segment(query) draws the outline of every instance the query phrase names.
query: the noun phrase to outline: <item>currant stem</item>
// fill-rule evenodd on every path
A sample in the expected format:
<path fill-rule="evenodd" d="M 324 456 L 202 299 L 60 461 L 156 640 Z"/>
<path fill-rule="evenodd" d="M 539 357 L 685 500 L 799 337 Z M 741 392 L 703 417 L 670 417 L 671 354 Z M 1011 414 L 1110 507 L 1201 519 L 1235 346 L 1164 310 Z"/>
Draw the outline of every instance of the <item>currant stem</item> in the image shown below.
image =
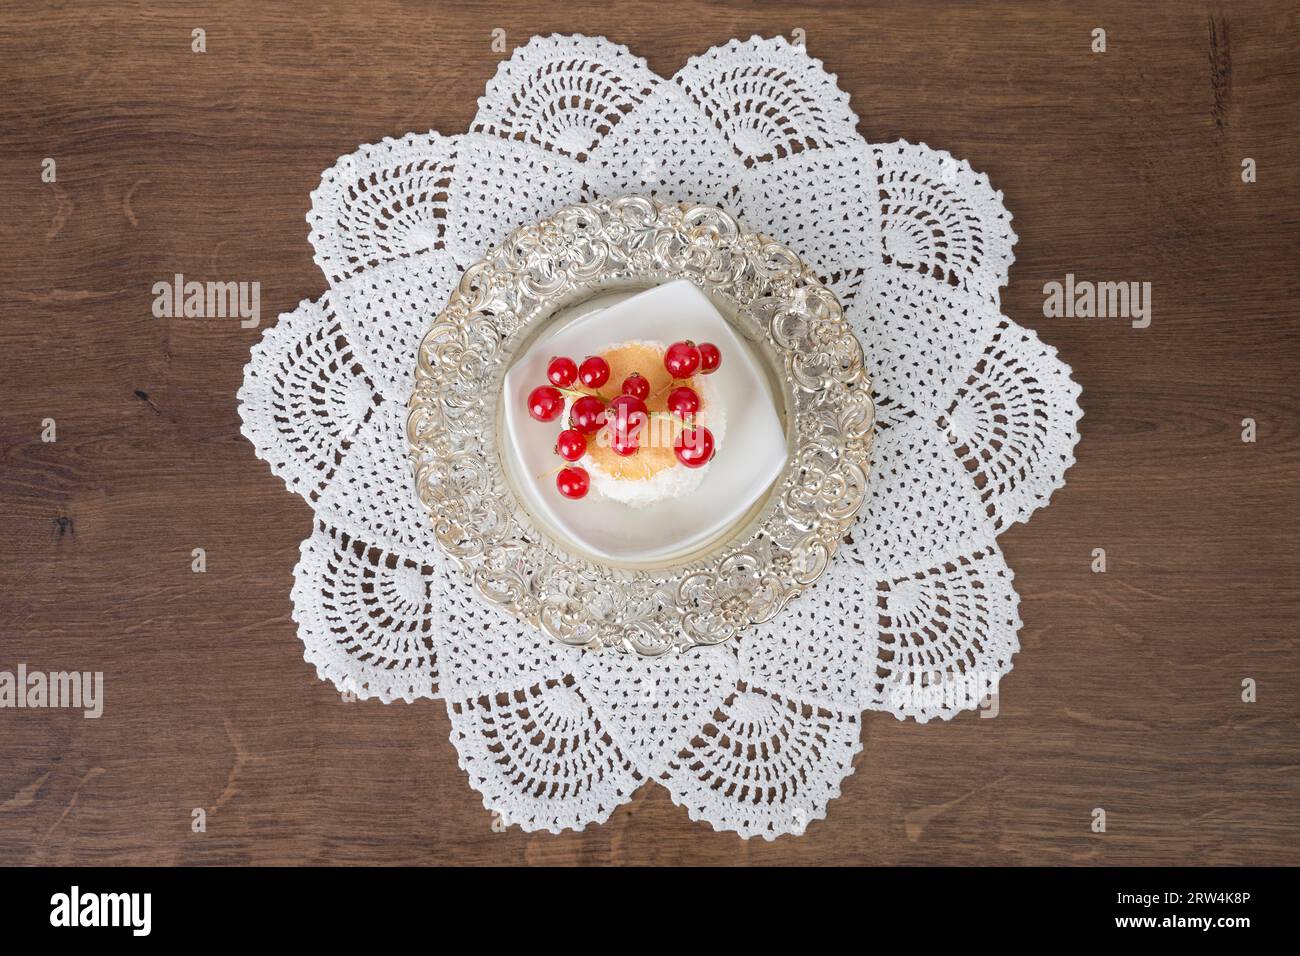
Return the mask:
<path fill-rule="evenodd" d="M 566 398 L 576 399 L 585 396 L 596 396 L 598 390 L 587 390 L 583 388 L 553 386 Z"/>

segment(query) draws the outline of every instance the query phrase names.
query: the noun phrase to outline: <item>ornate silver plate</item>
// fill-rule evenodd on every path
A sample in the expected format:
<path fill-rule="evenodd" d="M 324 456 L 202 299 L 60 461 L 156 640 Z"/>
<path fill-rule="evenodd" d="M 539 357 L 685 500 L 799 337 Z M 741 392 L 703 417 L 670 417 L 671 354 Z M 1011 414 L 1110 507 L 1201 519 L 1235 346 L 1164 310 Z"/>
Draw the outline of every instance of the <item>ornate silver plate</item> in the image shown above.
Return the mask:
<path fill-rule="evenodd" d="M 722 209 L 627 197 L 567 207 L 542 222 L 520 228 L 466 273 L 421 343 L 407 426 L 417 493 L 432 518 L 437 543 L 488 600 L 566 644 L 652 654 L 727 641 L 746 626 L 770 620 L 821 575 L 864 500 L 875 416 L 862 351 L 835 297 L 791 250 L 744 228 Z M 590 559 L 540 525 L 521 504 L 503 461 L 498 421 L 503 379 L 512 362 L 548 323 L 582 302 L 612 291 L 646 289 L 681 277 L 692 280 L 734 324 L 766 369 L 787 430 L 787 465 L 758 505 L 703 551 L 662 566 L 617 566 Z"/>

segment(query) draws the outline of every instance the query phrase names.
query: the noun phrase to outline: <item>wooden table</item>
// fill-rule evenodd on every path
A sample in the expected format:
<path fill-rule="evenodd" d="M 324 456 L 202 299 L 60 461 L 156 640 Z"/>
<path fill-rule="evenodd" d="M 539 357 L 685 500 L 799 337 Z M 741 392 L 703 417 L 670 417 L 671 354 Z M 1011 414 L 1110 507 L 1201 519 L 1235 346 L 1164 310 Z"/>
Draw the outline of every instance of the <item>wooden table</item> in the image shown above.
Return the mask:
<path fill-rule="evenodd" d="M 1295 3 L 1035 5 L 1000 3 L 762 4 L 619 3 L 329 4 L 316 15 L 241 1 L 199 11 L 129 4 L 10 6 L 0 24 L 2 419 L 0 430 L 0 668 L 103 670 L 107 687 L 103 719 L 62 711 L 0 710 L 0 863 L 1120 863 L 1300 863 L 1300 699 L 1296 402 L 1300 273 L 1300 64 Z M 1085 390 L 1079 461 L 1050 507 L 1000 538 L 1021 595 L 1023 649 L 1003 686 L 1000 717 L 922 726 L 868 713 L 854 775 L 805 837 L 749 842 L 690 821 L 659 786 L 647 785 L 605 825 L 559 836 L 498 832 L 457 765 L 443 703 L 345 702 L 304 663 L 289 612 L 292 570 L 312 516 L 241 439 L 234 398 L 256 330 L 234 322 L 154 319 L 152 284 L 172 277 L 260 281 L 264 324 L 327 287 L 311 258 L 304 216 L 321 171 L 358 144 L 413 130 L 465 131 L 498 60 L 491 31 L 501 27 L 512 46 L 551 31 L 601 34 L 630 45 L 663 75 L 728 37 L 806 31 L 808 48 L 838 75 L 870 141 L 908 137 L 966 158 L 1004 191 L 1020 238 L 1003 311 L 1059 348 Z M 1043 317 L 1044 283 L 1078 279 L 1152 282 L 1153 323 Z M 207 573 L 191 573 L 194 547 L 206 548 Z M 206 54 L 190 52 L 193 28 L 206 30 Z M 1242 702 L 1243 679 L 1257 681 L 1258 702 Z M 42 182 L 43 158 L 56 159 L 57 182 Z M 1107 811 L 1106 833 L 1092 832 L 1093 808 Z M 1093 549 L 1106 549 L 1108 571 L 1093 573 Z M 1242 159 L 1255 160 L 1257 182 L 1242 182 Z M 1243 418 L 1257 422 L 1257 441 L 1242 442 Z M 40 440 L 45 418 L 56 420 L 57 442 Z M 207 832 L 191 832 L 194 809 L 205 809 Z M 1106 30 L 1107 52 L 1091 51 L 1097 27 Z"/>

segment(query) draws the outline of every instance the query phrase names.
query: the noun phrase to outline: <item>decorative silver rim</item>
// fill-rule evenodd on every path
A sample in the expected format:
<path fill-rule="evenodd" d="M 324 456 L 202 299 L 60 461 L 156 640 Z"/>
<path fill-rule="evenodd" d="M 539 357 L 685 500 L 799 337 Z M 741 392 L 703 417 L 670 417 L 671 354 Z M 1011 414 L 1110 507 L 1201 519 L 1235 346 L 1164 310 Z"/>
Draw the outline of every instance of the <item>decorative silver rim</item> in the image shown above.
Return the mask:
<path fill-rule="evenodd" d="M 861 348 L 835 297 L 790 249 L 743 228 L 721 209 L 626 196 L 567 207 L 545 220 L 519 229 L 466 273 L 421 343 L 407 426 L 417 493 L 432 518 L 436 541 L 484 597 L 567 645 L 651 654 L 725 642 L 748 625 L 769 621 L 821 575 L 864 501 L 875 414 Z M 661 568 L 618 568 L 572 552 L 540 529 L 519 502 L 499 453 L 496 414 L 504 377 L 515 355 L 556 311 L 605 291 L 652 286 L 686 277 L 733 313 L 738 329 L 770 363 L 784 398 L 789 445 L 787 463 L 755 515 L 687 563 Z"/>

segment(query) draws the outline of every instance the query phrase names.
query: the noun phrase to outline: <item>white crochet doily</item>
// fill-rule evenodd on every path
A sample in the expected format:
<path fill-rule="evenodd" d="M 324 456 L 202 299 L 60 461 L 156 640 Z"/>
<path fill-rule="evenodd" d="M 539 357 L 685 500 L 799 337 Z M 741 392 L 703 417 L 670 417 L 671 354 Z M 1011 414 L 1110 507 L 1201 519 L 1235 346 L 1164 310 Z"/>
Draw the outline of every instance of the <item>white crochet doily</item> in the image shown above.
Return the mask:
<path fill-rule="evenodd" d="M 944 152 L 905 142 L 870 144 L 860 137 L 848 97 L 818 60 L 780 38 L 731 42 L 693 59 L 667 80 L 626 49 L 601 38 L 552 35 L 520 47 L 489 82 L 469 134 L 412 134 L 361 148 L 326 171 L 312 199 L 310 239 L 330 290 L 280 318 L 254 347 L 239 398 L 244 433 L 275 472 L 316 511 L 315 532 L 303 543 L 291 598 L 306 658 L 341 690 L 384 700 L 444 699 L 461 765 L 488 809 L 527 830 L 577 828 L 603 821 L 648 780 L 663 785 L 692 818 L 746 836 L 797 833 L 825 813 L 860 748 L 860 713 L 876 709 L 923 721 L 972 708 L 1010 667 L 1018 645 L 1018 599 L 995 537 L 1048 501 L 1074 459 L 1080 391 L 1054 350 L 1000 314 L 999 293 L 1013 260 L 1010 215 L 985 176 Z M 418 343 L 464 268 L 515 229 L 570 203 L 625 193 L 716 204 L 800 253 L 835 288 L 863 343 L 879 409 L 869 502 L 824 577 L 774 621 L 722 646 L 659 659 L 567 649 L 480 601 L 441 558 L 413 494 L 403 424 Z"/>

